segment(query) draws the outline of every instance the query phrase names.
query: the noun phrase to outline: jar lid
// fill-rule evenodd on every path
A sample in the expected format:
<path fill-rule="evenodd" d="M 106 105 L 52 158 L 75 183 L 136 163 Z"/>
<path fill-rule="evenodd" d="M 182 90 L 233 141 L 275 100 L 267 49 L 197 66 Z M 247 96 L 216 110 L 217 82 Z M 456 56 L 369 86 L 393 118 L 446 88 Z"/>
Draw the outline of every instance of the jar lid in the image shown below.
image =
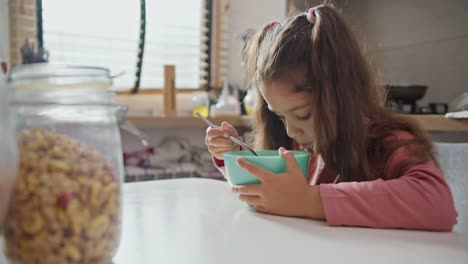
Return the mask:
<path fill-rule="evenodd" d="M 115 104 L 115 98 L 114 94 L 108 91 L 112 81 L 109 70 L 105 68 L 82 66 L 65 65 L 41 63 L 35 64 L 28 64 L 16 66 L 12 69 L 8 78 L 8 82 L 9 86 L 12 90 L 12 102 L 16 104 L 33 104 L 31 103 L 45 104 L 49 103 L 73 105 L 80 104 Z"/>
<path fill-rule="evenodd" d="M 44 89 L 65 88 L 62 86 L 67 86 L 67 88 L 81 87 L 84 85 L 88 85 L 92 84 L 96 87 L 107 87 L 112 84 L 112 79 L 109 70 L 106 68 L 85 66 L 73 65 L 66 65 L 43 63 L 36 63 L 32 64 L 17 65 L 12 69 L 8 78 L 8 81 L 11 86 L 16 89 Z"/>

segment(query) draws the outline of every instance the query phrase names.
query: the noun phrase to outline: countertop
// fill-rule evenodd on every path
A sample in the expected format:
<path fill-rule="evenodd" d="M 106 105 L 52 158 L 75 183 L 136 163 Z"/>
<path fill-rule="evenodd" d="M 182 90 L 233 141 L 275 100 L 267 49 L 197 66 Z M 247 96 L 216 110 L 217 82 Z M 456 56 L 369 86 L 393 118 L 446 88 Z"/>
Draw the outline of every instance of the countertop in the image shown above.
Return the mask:
<path fill-rule="evenodd" d="M 206 126 L 202 121 L 197 118 L 189 116 L 165 117 L 160 116 L 138 115 L 131 115 L 127 118 L 139 128 L 156 128 L 179 127 L 197 127 L 201 128 Z M 409 115 L 419 121 L 425 130 L 430 131 L 451 131 L 468 132 L 468 119 L 457 119 L 447 118 L 443 115 Z M 222 121 L 226 121 L 235 126 L 251 127 L 251 118 L 247 116 L 237 118 L 233 117 L 229 118 L 210 118 L 211 121 L 216 124 L 220 124 Z"/>

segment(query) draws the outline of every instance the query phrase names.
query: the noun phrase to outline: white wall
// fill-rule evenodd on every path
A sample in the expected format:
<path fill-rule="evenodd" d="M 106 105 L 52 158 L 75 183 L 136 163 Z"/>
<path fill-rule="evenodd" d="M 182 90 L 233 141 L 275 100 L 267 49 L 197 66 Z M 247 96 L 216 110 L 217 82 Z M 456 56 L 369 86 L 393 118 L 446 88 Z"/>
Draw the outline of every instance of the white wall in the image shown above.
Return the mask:
<path fill-rule="evenodd" d="M 375 58 L 376 64 L 381 71 L 385 82 L 400 83 L 419 83 L 428 85 L 429 89 L 421 103 L 434 102 L 448 102 L 468 89 L 468 17 L 466 13 L 468 9 L 468 1 L 464 0 L 414 0 L 410 1 L 398 0 L 393 1 L 379 0 L 350 0 L 345 3 L 344 13 L 360 33 L 362 43 L 366 44 Z"/>
<path fill-rule="evenodd" d="M 9 15 L 8 0 L 0 0 L 0 60 L 4 60 L 9 61 Z"/>
<path fill-rule="evenodd" d="M 275 21 L 281 22 L 286 16 L 286 0 L 237 0 L 233 1 L 230 1 L 230 5 L 228 25 L 229 36 L 228 53 L 228 80 L 242 86 L 244 80 L 243 71 L 241 64 L 241 42 L 240 35 L 250 28 L 257 30 L 264 24 Z"/>

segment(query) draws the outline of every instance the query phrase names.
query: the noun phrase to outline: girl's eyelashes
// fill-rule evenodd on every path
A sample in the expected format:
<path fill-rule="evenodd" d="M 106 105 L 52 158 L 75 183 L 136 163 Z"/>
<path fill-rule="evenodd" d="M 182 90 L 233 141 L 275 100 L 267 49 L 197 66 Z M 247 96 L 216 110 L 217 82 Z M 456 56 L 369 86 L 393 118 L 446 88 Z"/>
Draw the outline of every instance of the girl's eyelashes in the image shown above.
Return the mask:
<path fill-rule="evenodd" d="M 304 116 L 298 116 L 298 119 L 301 120 L 306 120 L 310 118 L 312 113 L 310 112 Z"/>
<path fill-rule="evenodd" d="M 312 112 L 308 112 L 304 115 L 305 114 L 298 114 L 292 115 L 295 119 L 300 120 L 306 120 L 310 118 L 312 114 Z M 285 121 L 285 117 L 278 114 L 278 113 L 271 111 L 271 112 L 277 116 L 279 120 L 283 122 Z"/>
<path fill-rule="evenodd" d="M 304 116 L 297 116 L 295 117 L 299 120 L 306 120 L 310 118 L 312 114 L 310 111 L 309 113 L 308 113 Z M 278 118 L 279 120 L 283 122 L 285 121 L 285 117 L 283 116 L 281 116 L 275 113 L 275 114 Z"/>

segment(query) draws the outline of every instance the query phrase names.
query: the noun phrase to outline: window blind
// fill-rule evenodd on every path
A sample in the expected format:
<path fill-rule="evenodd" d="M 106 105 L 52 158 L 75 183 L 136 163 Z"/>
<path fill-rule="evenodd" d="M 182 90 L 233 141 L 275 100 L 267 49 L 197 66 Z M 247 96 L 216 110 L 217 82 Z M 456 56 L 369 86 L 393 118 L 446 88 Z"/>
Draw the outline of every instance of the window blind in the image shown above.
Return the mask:
<path fill-rule="evenodd" d="M 211 0 L 197 1 L 189 0 L 183 2 L 159 0 L 146 1 L 147 8 L 146 43 L 142 71 L 142 89 L 163 87 L 163 64 L 175 65 L 176 71 L 176 84 L 177 88 L 193 89 L 208 86 L 220 87 L 227 76 L 227 51 L 228 33 L 227 22 L 229 7 L 229 0 Z M 165 5 L 164 10 L 157 7 Z"/>
<path fill-rule="evenodd" d="M 90 65 L 110 68 L 112 74 L 125 73 L 121 77 L 114 79 L 114 86 L 124 89 L 132 87 L 135 80 L 135 68 L 137 56 L 139 27 L 139 5 L 131 0 L 114 1 L 110 0 L 86 0 L 74 1 L 52 0 L 42 0 L 43 20 L 43 36 L 44 46 L 50 53 L 49 62 L 56 63 Z"/>
<path fill-rule="evenodd" d="M 200 60 L 202 49 L 202 32 L 201 34 L 202 23 L 203 1 L 186 0 L 182 1 L 152 0 L 146 2 L 146 25 L 145 48 L 143 60 L 141 79 L 141 88 L 159 88 L 164 86 L 164 65 L 175 65 L 176 73 L 176 83 L 177 87 L 188 88 L 200 88 Z"/>
<path fill-rule="evenodd" d="M 230 2 L 227 0 L 213 0 L 212 3 L 211 25 L 210 40 L 210 60 L 209 73 L 205 72 L 201 72 L 203 76 L 209 76 L 209 82 L 211 86 L 217 87 L 221 87 L 223 81 L 227 78 L 228 62 L 227 48 L 228 40 L 228 24 L 227 24 L 229 12 L 229 6 Z"/>
<path fill-rule="evenodd" d="M 152 0 L 146 2 L 146 32 L 139 90 L 148 89 L 159 89 L 163 87 L 163 66 L 169 64 L 176 66 L 176 88 L 194 89 L 210 85 L 219 87 L 226 76 L 227 64 L 226 48 L 227 44 L 227 26 L 228 0 L 186 0 L 182 1 Z M 114 80 L 114 87 L 123 90 L 130 90 L 135 84 L 140 32 L 140 4 L 133 0 L 123 0 L 119 1 L 105 0 L 94 1 L 90 0 L 71 1 L 55 0 L 42 0 L 42 38 L 44 46 L 50 53 L 49 62 L 56 63 L 93 65 L 109 68 L 114 75 L 124 71 L 124 75 Z M 12 63 L 16 64 L 21 63 L 20 48 L 26 37 L 37 41 L 36 0 L 17 0 L 10 2 Z M 18 13 L 20 5 L 24 6 L 25 13 Z"/>

